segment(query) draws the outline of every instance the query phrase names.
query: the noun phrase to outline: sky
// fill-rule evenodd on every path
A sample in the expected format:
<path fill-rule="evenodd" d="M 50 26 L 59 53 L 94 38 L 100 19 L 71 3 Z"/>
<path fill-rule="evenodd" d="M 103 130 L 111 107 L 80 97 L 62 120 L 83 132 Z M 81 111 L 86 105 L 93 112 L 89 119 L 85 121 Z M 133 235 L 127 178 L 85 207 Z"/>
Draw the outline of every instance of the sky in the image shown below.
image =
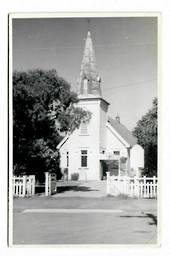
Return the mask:
<path fill-rule="evenodd" d="M 25 71 L 36 68 L 49 69 L 56 69 L 58 74 L 71 84 L 72 90 L 77 91 L 77 81 L 79 77 L 85 42 L 88 30 L 90 29 L 94 47 L 98 72 L 101 78 L 102 94 L 104 99 L 110 103 L 109 110 L 109 115 L 113 118 L 119 113 L 121 123 L 131 130 L 135 127 L 138 120 L 151 108 L 153 98 L 157 96 L 157 21 L 156 17 L 110 17 L 106 18 L 90 18 L 88 23 L 88 18 L 37 18 L 13 19 L 13 70 L 21 71 Z"/>

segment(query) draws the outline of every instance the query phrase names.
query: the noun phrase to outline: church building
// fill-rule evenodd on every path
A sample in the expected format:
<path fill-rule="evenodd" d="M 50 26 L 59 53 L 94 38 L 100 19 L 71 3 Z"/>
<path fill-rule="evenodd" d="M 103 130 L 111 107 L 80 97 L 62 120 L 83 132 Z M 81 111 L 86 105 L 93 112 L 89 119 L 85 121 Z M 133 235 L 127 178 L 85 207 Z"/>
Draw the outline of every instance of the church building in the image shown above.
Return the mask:
<path fill-rule="evenodd" d="M 109 104 L 102 96 L 101 83 L 101 79 L 97 72 L 95 56 L 91 34 L 89 31 L 86 39 L 83 58 L 80 71 L 79 90 L 78 96 L 79 100 L 77 106 L 82 108 L 91 112 L 91 118 L 89 123 L 82 123 L 79 129 L 77 129 L 72 133 L 65 136 L 58 146 L 60 153 L 60 165 L 61 169 L 68 169 L 68 179 L 71 179 L 73 174 L 77 174 L 80 180 L 98 180 L 105 179 L 107 170 L 111 175 L 120 176 L 140 176 L 141 169 L 144 168 L 144 151 L 142 147 L 137 144 L 137 140 L 127 128 L 122 124 L 119 116 L 117 115 L 115 119 L 108 116 L 108 112 Z"/>

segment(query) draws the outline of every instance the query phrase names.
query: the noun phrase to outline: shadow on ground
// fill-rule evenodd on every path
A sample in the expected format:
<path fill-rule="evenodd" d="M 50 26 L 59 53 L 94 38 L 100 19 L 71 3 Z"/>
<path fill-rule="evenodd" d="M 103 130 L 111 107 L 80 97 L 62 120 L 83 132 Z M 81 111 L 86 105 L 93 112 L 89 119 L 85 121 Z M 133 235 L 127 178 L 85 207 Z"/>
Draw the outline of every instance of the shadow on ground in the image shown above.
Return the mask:
<path fill-rule="evenodd" d="M 73 185 L 75 186 L 65 186 L 57 187 L 57 193 L 63 193 L 67 191 L 74 191 L 78 192 L 76 191 L 83 192 L 96 191 L 100 191 L 98 190 L 89 188 L 91 187 L 83 186 L 79 186 Z"/>
<path fill-rule="evenodd" d="M 119 217 L 126 218 L 149 218 L 152 222 L 147 223 L 150 225 L 156 225 L 157 227 L 157 217 L 154 215 L 150 213 L 142 213 L 145 215 L 124 215 Z"/>

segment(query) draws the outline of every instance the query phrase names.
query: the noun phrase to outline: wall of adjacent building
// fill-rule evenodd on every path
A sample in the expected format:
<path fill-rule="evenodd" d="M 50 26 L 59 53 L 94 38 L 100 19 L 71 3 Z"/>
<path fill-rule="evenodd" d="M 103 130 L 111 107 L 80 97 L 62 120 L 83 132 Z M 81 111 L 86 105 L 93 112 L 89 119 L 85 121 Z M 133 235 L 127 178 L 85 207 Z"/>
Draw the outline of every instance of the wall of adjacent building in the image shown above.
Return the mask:
<path fill-rule="evenodd" d="M 127 148 L 125 146 L 115 135 L 107 126 L 106 128 L 106 155 L 107 153 L 109 154 L 113 154 L 113 151 L 120 151 L 120 156 L 127 157 L 128 157 Z"/>
<path fill-rule="evenodd" d="M 138 168 L 144 168 L 144 149 L 138 144 L 137 144 L 133 146 L 130 151 L 130 164 L 131 168 L 133 168 L 136 172 L 138 175 L 137 171 L 138 173 Z"/>

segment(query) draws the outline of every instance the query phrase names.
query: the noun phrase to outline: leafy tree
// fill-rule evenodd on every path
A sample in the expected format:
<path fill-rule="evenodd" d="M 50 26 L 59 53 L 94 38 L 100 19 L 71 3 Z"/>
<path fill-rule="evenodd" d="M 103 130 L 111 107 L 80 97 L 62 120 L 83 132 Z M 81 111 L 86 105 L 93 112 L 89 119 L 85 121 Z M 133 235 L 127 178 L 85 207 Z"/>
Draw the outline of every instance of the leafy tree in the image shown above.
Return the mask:
<path fill-rule="evenodd" d="M 45 171 L 55 172 L 59 175 L 59 155 L 56 149 L 57 144 L 61 141 L 62 137 L 66 132 L 71 131 L 78 127 L 82 121 L 87 122 L 90 118 L 90 113 L 80 108 L 74 106 L 78 102 L 77 95 L 70 90 L 70 85 L 62 78 L 58 76 L 55 70 L 44 71 L 36 69 L 26 72 L 19 72 L 15 71 L 13 74 L 13 154 L 14 174 L 18 175 L 21 174 L 35 174 L 39 180 L 43 179 Z"/>
<path fill-rule="evenodd" d="M 151 109 L 138 121 L 137 125 L 134 130 L 133 133 L 137 138 L 138 139 L 138 143 L 144 148 L 145 152 L 145 168 L 144 173 L 146 176 L 150 176 L 157 175 L 157 98 L 153 98 L 153 105 Z"/>

